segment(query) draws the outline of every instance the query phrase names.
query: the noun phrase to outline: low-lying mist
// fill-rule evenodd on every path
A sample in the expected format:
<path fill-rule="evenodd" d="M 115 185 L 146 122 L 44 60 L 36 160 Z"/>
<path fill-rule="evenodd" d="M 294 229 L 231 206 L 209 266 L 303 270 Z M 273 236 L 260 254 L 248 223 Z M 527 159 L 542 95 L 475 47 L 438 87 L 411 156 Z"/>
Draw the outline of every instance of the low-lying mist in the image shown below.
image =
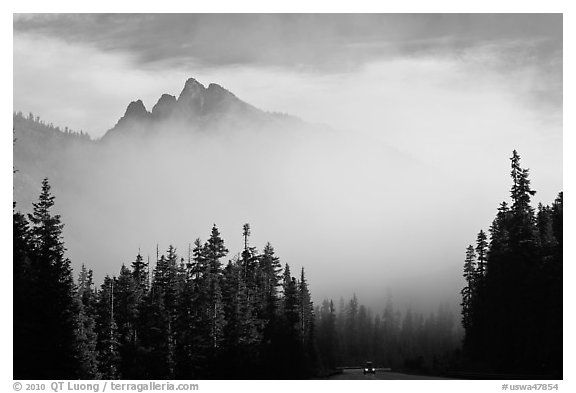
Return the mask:
<path fill-rule="evenodd" d="M 467 186 L 469 179 L 441 172 L 377 141 L 354 134 L 301 124 L 290 129 L 225 129 L 198 131 L 170 129 L 147 139 L 122 139 L 71 146 L 60 155 L 56 173 L 48 173 L 56 200 L 55 210 L 62 215 L 67 254 L 76 270 L 83 264 L 94 270 L 97 285 L 106 274 L 117 275 L 122 263 L 129 265 L 140 251 L 154 266 L 157 246 L 162 255 L 171 243 L 176 247 L 180 257 L 187 258 L 189 245 L 198 237 L 205 241 L 213 224 L 218 226 L 232 257 L 243 248 L 242 225 L 249 222 L 252 228 L 251 245 L 261 249 L 267 241 L 271 241 L 283 263 L 289 263 L 295 275 L 304 266 L 316 305 L 324 298 L 350 298 L 354 292 L 365 305 L 381 308 L 390 295 L 399 307 L 436 309 L 441 301 L 457 305 L 461 281 L 461 264 L 463 245 L 477 231 L 480 220 L 468 219 L 472 200 L 476 198 Z M 34 176 L 39 191 L 43 168 L 36 168 Z M 31 207 L 19 203 L 18 208 L 25 211 Z"/>

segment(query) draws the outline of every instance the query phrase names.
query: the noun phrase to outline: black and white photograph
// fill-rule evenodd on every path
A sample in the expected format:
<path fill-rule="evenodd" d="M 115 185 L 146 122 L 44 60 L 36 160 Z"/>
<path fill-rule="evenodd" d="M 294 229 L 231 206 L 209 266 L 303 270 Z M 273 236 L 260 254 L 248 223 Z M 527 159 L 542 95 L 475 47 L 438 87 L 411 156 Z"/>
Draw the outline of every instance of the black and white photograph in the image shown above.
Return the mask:
<path fill-rule="evenodd" d="M 12 380 L 83 381 L 90 391 L 90 381 L 182 381 L 341 380 L 374 381 L 366 389 L 384 392 L 388 380 L 465 381 L 495 381 L 490 390 L 558 390 L 564 378 L 563 257 L 563 13 L 235 13 L 13 13 L 13 118 L 11 139 L 4 141 L 12 151 L 12 213 Z"/>

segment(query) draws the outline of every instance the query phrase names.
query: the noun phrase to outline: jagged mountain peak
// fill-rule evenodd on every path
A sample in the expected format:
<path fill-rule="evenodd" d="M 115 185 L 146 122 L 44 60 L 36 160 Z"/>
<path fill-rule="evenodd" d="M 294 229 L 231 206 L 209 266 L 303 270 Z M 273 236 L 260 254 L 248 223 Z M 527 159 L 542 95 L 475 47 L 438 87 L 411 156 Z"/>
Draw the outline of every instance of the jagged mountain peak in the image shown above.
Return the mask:
<path fill-rule="evenodd" d="M 147 121 L 150 116 L 150 112 L 148 112 L 142 100 L 138 99 L 138 100 L 130 102 L 130 104 L 128 105 L 124 114 L 118 121 L 116 125 L 113 129 L 125 127 L 131 127 L 136 124 L 141 124 Z"/>
<path fill-rule="evenodd" d="M 194 78 L 187 78 L 184 87 L 178 97 L 166 93 L 161 96 L 150 112 L 146 108 L 141 99 L 131 102 L 128 106 L 124 115 L 113 128 L 106 133 L 105 138 L 111 135 L 139 135 L 158 134 L 161 129 L 172 129 L 176 126 L 184 130 L 198 130 L 209 129 L 213 125 L 225 123 L 230 126 L 235 126 L 272 121 L 274 116 L 266 113 L 241 100 L 237 96 L 220 85 L 212 82 L 206 87 Z"/>
<path fill-rule="evenodd" d="M 157 102 L 152 109 L 152 116 L 156 118 L 161 118 L 170 116 L 174 110 L 177 100 L 175 96 L 164 93 Z"/>
<path fill-rule="evenodd" d="M 189 78 L 185 83 L 184 87 L 179 96 L 178 101 L 186 99 L 190 97 L 201 96 L 204 91 L 206 90 L 205 86 L 193 78 Z"/>
<path fill-rule="evenodd" d="M 149 113 L 146 108 L 142 100 L 138 99 L 139 100 L 133 101 L 132 101 L 128 106 L 125 112 L 124 117 L 124 118 L 131 117 L 138 117 L 147 116 Z"/>
<path fill-rule="evenodd" d="M 191 77 L 186 80 L 184 88 L 200 88 L 204 89 L 205 88 L 203 84 L 197 81 L 195 78 Z"/>

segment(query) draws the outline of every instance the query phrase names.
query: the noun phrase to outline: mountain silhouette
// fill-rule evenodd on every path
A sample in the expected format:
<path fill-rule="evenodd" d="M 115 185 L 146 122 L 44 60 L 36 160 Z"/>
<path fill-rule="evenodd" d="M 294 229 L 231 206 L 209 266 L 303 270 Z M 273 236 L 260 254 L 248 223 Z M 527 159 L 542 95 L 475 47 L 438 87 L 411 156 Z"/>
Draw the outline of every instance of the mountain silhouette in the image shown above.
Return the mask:
<path fill-rule="evenodd" d="M 290 116 L 267 112 L 259 109 L 241 100 L 231 92 L 217 84 L 211 83 L 206 87 L 194 78 L 189 78 L 185 83 L 184 87 L 178 97 L 168 94 L 163 94 L 149 112 L 140 99 L 134 101 L 129 104 L 123 117 L 119 119 L 115 126 L 106 133 L 102 139 L 106 141 L 119 137 L 129 138 L 137 136 L 143 137 L 150 136 L 156 136 L 163 132 L 172 132 L 187 133 L 200 132 L 212 129 L 256 127 L 261 127 L 284 122 L 293 122 L 298 120 Z"/>

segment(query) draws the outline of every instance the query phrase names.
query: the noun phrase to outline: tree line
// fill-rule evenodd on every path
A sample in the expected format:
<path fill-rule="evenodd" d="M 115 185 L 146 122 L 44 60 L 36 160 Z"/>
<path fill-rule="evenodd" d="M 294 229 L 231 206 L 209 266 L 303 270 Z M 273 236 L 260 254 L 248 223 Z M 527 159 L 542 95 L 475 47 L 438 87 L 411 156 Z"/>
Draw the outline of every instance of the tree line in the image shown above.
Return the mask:
<path fill-rule="evenodd" d="M 502 373 L 562 378 L 562 332 L 563 210 L 563 195 L 562 191 L 551 205 L 545 206 L 540 203 L 536 211 L 530 204 L 535 192 L 530 185 L 529 170 L 520 166 L 520 155 L 514 149 L 511 159 L 511 204 L 502 202 L 488 232 L 480 231 L 477 236 L 476 244 L 467 246 L 463 274 L 467 285 L 462 290 L 462 322 L 465 332 L 463 347 L 464 354 L 463 365 L 465 369 L 493 373 Z"/>
<path fill-rule="evenodd" d="M 55 126 L 52 122 L 47 123 L 38 116 L 31 112 L 26 116 L 20 111 L 16 112 L 13 112 L 13 118 L 14 124 L 21 123 L 26 123 L 28 128 L 40 131 L 44 133 L 61 133 L 66 136 L 78 138 L 84 140 L 91 141 L 90 135 L 82 130 L 78 131 L 71 129 L 66 126 L 62 130 L 59 126 Z"/>
<path fill-rule="evenodd" d="M 243 228 L 244 250 L 224 264 L 228 251 L 215 224 L 206 243 L 196 239 L 186 258 L 179 257 L 172 246 L 158 258 L 154 269 L 139 253 L 129 267 L 123 264 L 117 277 L 106 276 L 99 288 L 94 285 L 93 272 L 83 266 L 75 283 L 69 260 L 64 255 L 61 216 L 50 213 L 55 201 L 46 178 L 38 202 L 33 204 L 33 212 L 26 216 L 18 211 L 13 212 L 14 348 L 14 379 L 109 379 L 288 378 L 304 378 L 315 374 L 316 361 L 313 305 L 303 268 L 298 279 L 294 278 L 287 263 L 283 268 L 270 242 L 259 252 L 249 244 L 250 228 L 246 223 Z"/>
<path fill-rule="evenodd" d="M 305 378 L 320 375 L 340 366 L 359 366 L 369 359 L 379 366 L 436 374 L 452 370 L 562 378 L 562 300 L 563 192 L 548 206 L 539 204 L 536 211 L 530 204 L 535 191 L 530 187 L 529 170 L 521 167 L 519 155 L 514 151 L 511 160 L 511 206 L 503 201 L 487 233 L 481 229 L 474 244 L 467 247 L 463 274 L 466 285 L 461 292 L 463 339 L 449 307 L 444 305 L 426 316 L 410 309 L 401 312 L 388 300 L 380 314 L 359 303 L 356 295 L 336 308 L 330 299 L 314 307 L 303 268 L 296 280 L 287 264 L 283 267 L 269 242 L 261 251 L 250 245 L 250 225 L 243 226 L 244 249 L 226 262 L 229 252 L 215 224 L 206 242 L 197 239 L 181 257 L 173 246 L 157 256 L 154 268 L 139 252 L 129 266 L 122 265 L 118 276 L 107 276 L 97 288 L 91 270 L 82 267 L 75 282 L 70 262 L 65 256 L 61 217 L 51 213 L 55 201 L 47 179 L 43 180 L 41 193 L 30 214 L 13 211 L 14 349 L 14 379 L 208 379 L 212 378 L 259 379 Z"/>
<path fill-rule="evenodd" d="M 342 297 L 337 310 L 332 300 L 324 300 L 321 306 L 316 306 L 317 323 L 316 321 L 318 351 L 322 367 L 329 370 L 339 366 L 363 366 L 366 361 L 372 361 L 375 366 L 428 374 L 441 374 L 454 364 L 454 352 L 459 349 L 462 335 L 457 323 L 456 316 L 447 304 L 440 305 L 436 312 L 431 312 L 425 315 L 410 308 L 403 311 L 395 307 L 390 297 L 386 302 L 383 311 L 375 314 L 369 307 L 362 305 L 355 294 L 346 303 Z"/>

